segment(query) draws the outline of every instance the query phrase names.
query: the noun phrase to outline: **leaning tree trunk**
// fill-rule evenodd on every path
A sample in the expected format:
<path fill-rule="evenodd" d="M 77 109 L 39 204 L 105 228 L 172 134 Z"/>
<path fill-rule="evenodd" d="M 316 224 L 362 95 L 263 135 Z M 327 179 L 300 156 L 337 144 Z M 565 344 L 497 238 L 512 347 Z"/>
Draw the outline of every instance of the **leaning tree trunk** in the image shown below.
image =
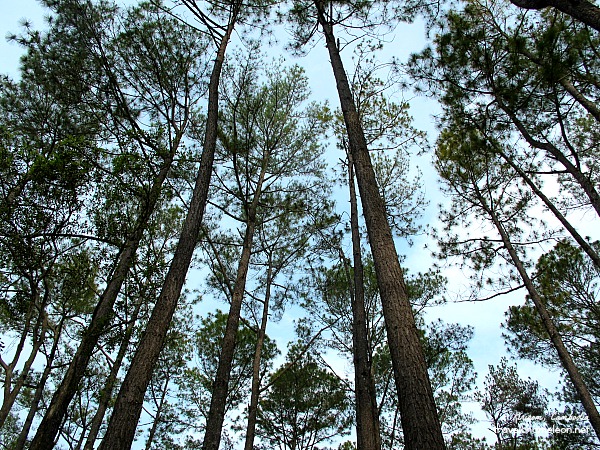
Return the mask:
<path fill-rule="evenodd" d="M 357 448 L 363 450 L 377 450 L 381 448 L 379 417 L 377 409 L 375 385 L 372 373 L 371 358 L 367 333 L 366 316 L 364 292 L 364 279 L 358 220 L 357 198 L 355 190 L 352 156 L 348 153 L 348 178 L 350 198 L 351 217 L 351 230 L 352 236 L 354 273 L 353 282 L 354 286 L 352 298 L 353 328 L 353 359 L 355 374 L 355 383 Z"/>
<path fill-rule="evenodd" d="M 60 321 L 54 328 L 52 348 L 46 359 L 46 365 L 37 383 L 37 387 L 31 400 L 29 410 L 21 431 L 13 448 L 13 450 L 23 450 L 27 442 L 27 438 L 35 417 L 38 412 L 40 403 L 42 399 L 46 383 L 54 366 L 54 362 L 63 328 L 65 318 L 63 317 Z"/>
<path fill-rule="evenodd" d="M 147 440 L 146 441 L 145 450 L 151 450 L 153 442 L 159 427 L 163 409 L 166 403 L 166 398 L 169 388 L 170 379 L 170 375 L 168 373 L 167 376 L 162 387 L 160 394 L 160 398 L 157 405 L 157 409 L 155 415 L 153 419 L 152 425 L 149 431 Z"/>
<path fill-rule="evenodd" d="M 567 70 L 563 70 L 558 74 L 556 74 L 558 79 L 557 81 L 571 96 L 577 102 L 591 115 L 598 121 L 600 122 L 600 107 L 591 99 L 585 96 L 573 83 L 571 75 Z M 543 59 L 539 57 L 533 52 L 526 47 L 521 47 L 521 45 L 517 51 L 538 66 L 543 69 L 544 65 Z"/>
<path fill-rule="evenodd" d="M 36 289 L 33 295 L 34 299 L 30 304 L 24 328 L 21 334 L 12 362 L 6 363 L 0 359 L 0 364 L 4 372 L 4 388 L 3 392 L 4 396 L 2 404 L 0 408 L 0 429 L 4 424 L 16 400 L 24 385 L 41 347 L 43 345 L 48 325 L 47 315 L 45 310 L 48 295 L 47 291 L 38 303 L 39 293 Z M 24 348 L 27 348 L 26 343 L 30 330 L 32 331 L 32 341 L 31 349 L 28 357 L 15 379 L 14 377 L 16 368 Z M 31 324 L 35 310 L 40 310 L 33 330 L 31 330 Z"/>
<path fill-rule="evenodd" d="M 580 162 L 572 163 L 560 149 L 550 142 L 543 142 L 536 139 L 531 135 L 525 126 L 513 111 L 497 96 L 495 96 L 498 106 L 502 109 L 515 125 L 527 143 L 531 146 L 545 151 L 554 159 L 564 166 L 565 171 L 571 175 L 581 187 L 590 202 L 591 206 L 595 209 L 596 213 L 600 216 L 600 192 L 598 192 L 597 187 L 591 178 L 581 170 Z"/>
<path fill-rule="evenodd" d="M 535 306 L 543 325 L 547 332 L 558 354 L 560 360 L 581 400 L 582 404 L 590 422 L 597 436 L 600 438 L 600 416 L 588 388 L 563 341 L 561 336 L 548 312 L 542 299 L 534 285 L 516 251 L 507 233 L 493 208 L 488 205 L 482 193 L 477 189 L 478 200 L 491 219 L 497 229 L 514 265 L 522 279 L 525 286 Z"/>
<path fill-rule="evenodd" d="M 120 389 L 106 433 L 99 450 L 108 450 L 129 449 L 132 444 L 144 401 L 144 395 L 163 346 L 169 326 L 173 317 L 198 238 L 207 199 L 217 140 L 218 96 L 219 83 L 227 45 L 233 31 L 239 9 L 235 7 L 230 22 L 220 42 L 210 79 L 206 131 L 201 160 L 190 205 L 170 267 L 143 336 Z"/>
<path fill-rule="evenodd" d="M 444 449 L 445 445 L 429 379 L 423 351 L 409 300 L 405 283 L 387 217 L 385 206 L 379 191 L 359 117 L 333 32 L 332 24 L 327 21 L 323 8 L 323 2 L 315 0 L 319 23 L 323 29 L 336 82 L 354 164 L 381 297 L 388 340 L 392 361 L 399 402 L 406 449 L 411 450 L 434 449 Z"/>

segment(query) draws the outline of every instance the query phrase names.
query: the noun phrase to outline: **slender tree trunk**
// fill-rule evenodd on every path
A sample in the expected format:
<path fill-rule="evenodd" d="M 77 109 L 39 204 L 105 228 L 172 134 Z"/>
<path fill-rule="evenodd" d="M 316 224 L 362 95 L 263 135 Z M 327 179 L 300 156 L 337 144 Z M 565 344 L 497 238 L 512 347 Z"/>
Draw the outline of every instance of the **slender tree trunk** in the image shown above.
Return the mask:
<path fill-rule="evenodd" d="M 367 331 L 367 323 L 364 294 L 364 278 L 359 229 L 357 199 L 355 189 L 352 157 L 348 153 L 348 178 L 350 198 L 352 245 L 353 243 L 354 286 L 352 298 L 353 326 L 353 359 L 355 375 L 355 382 L 357 446 L 358 450 L 380 450 L 381 446 L 379 422 L 379 416 L 377 410 L 375 384 L 372 375 L 372 366 Z"/>
<path fill-rule="evenodd" d="M 135 326 L 142 304 L 142 299 L 139 299 L 134 310 L 127 326 L 116 357 L 113 363 L 108 377 L 105 383 L 104 388 L 101 393 L 97 409 L 90 426 L 90 431 L 86 439 L 84 450 L 93 450 L 100 429 L 102 424 L 111 399 L 112 399 L 113 391 L 117 382 L 118 373 L 121 367 L 127 352 Z"/>
<path fill-rule="evenodd" d="M 379 287 L 397 389 L 406 448 L 408 450 L 432 450 L 445 448 L 441 427 L 437 414 L 424 356 L 402 273 L 388 221 L 385 207 L 378 188 L 362 128 L 333 32 L 332 25 L 327 21 L 321 1 L 315 1 L 320 25 L 323 29 L 336 82 L 348 135 L 350 148 L 353 159 Z"/>
<path fill-rule="evenodd" d="M 393 421 L 392 424 L 392 430 L 390 438 L 390 450 L 392 450 L 396 447 L 394 447 L 396 439 L 396 432 L 398 421 L 399 412 L 400 412 L 398 408 L 395 408 Z"/>
<path fill-rule="evenodd" d="M 61 320 L 54 330 L 53 344 L 50 353 L 47 358 L 46 365 L 37 386 L 33 397 L 31 401 L 30 407 L 21 432 L 18 437 L 17 441 L 13 450 L 23 450 L 26 444 L 28 435 L 32 424 L 39 407 L 47 380 L 51 372 L 63 327 L 63 321 Z"/>
<path fill-rule="evenodd" d="M 202 156 L 190 205 L 171 264 L 160 294 L 127 374 L 120 389 L 107 431 L 99 448 L 105 450 L 129 449 L 132 444 L 142 408 L 145 393 L 161 350 L 179 298 L 198 238 L 207 199 L 216 146 L 218 109 L 218 92 L 220 76 L 225 56 L 225 51 L 236 21 L 239 8 L 236 7 L 225 32 L 221 39 L 210 79 L 206 130 Z"/>
<path fill-rule="evenodd" d="M 552 202 L 536 185 L 533 181 L 508 155 L 501 151 L 499 153 L 503 158 L 521 177 L 531 189 L 536 194 L 567 230 L 582 249 L 590 258 L 596 267 L 600 269 L 600 256 L 592 247 L 577 231 L 560 211 L 556 207 Z"/>
<path fill-rule="evenodd" d="M 509 254 L 513 263 L 520 275 L 533 302 L 552 343 L 557 351 L 559 358 L 580 398 L 589 420 L 597 436 L 600 438 L 600 416 L 585 382 L 582 377 L 569 352 L 564 344 L 561 336 L 547 310 L 544 303 L 527 272 L 514 247 L 511 242 L 509 237 L 492 206 L 488 205 L 482 193 L 477 189 L 477 195 L 480 203 L 492 220 L 500 235 L 505 247 Z"/>
<path fill-rule="evenodd" d="M 158 202 L 163 184 L 170 170 L 174 155 L 173 150 L 164 162 L 158 175 L 154 181 L 146 203 L 140 209 L 140 213 L 134 230 L 119 254 L 116 267 L 93 313 L 92 317 L 75 354 L 60 385 L 57 389 L 33 439 L 30 450 L 49 450 L 53 447 L 53 443 L 59 428 L 67 412 L 69 404 L 77 391 L 80 382 L 84 375 L 90 359 L 99 340 L 109 324 L 113 316 L 113 306 L 120 292 L 123 283 L 133 263 L 139 245 L 151 216 Z M 176 149 L 177 145 L 172 148 Z"/>
<path fill-rule="evenodd" d="M 589 113 L 598 121 L 600 121 L 600 109 L 596 103 L 588 98 L 573 85 L 572 78 L 568 72 L 565 71 L 559 75 L 557 82 Z M 543 59 L 537 56 L 526 47 L 520 47 L 517 51 L 542 69 L 544 65 Z"/>
<path fill-rule="evenodd" d="M 221 438 L 222 427 L 225 415 L 225 410 L 231 370 L 236 344 L 237 333 L 240 319 L 242 302 L 244 295 L 247 276 L 252 250 L 252 246 L 255 228 L 254 219 L 250 219 L 247 224 L 241 257 L 238 266 L 234 288 L 231 300 L 229 312 L 218 365 L 212 391 L 210 408 L 207 418 L 206 430 L 202 450 L 218 450 Z"/>
<path fill-rule="evenodd" d="M 0 428 L 3 426 L 21 390 L 25 383 L 26 379 L 43 343 L 48 325 L 46 314 L 44 310 L 47 299 L 47 294 L 46 294 L 41 306 L 37 300 L 32 301 L 24 329 L 21 335 L 13 361 L 9 364 L 1 363 L 4 370 L 4 396 L 2 405 L 0 409 Z M 41 310 L 34 326 L 32 347 L 28 357 L 23 366 L 18 376 L 13 381 L 14 370 L 19 360 L 27 339 L 31 325 L 31 321 L 34 313 L 38 308 Z M 39 296 L 34 294 L 34 298 Z"/>
<path fill-rule="evenodd" d="M 559 82 L 569 94 L 587 110 L 596 120 L 600 122 L 600 109 L 596 103 L 592 101 L 583 95 L 573 84 L 571 78 L 567 75 L 560 77 Z"/>
<path fill-rule="evenodd" d="M 6 198 L 6 206 L 9 211 L 14 205 L 16 198 L 22 193 L 25 188 L 27 184 L 31 179 L 31 171 L 28 171 L 24 176 L 19 182 L 18 184 L 9 189 L 8 194 Z"/>
<path fill-rule="evenodd" d="M 260 394 L 260 366 L 262 350 L 264 343 L 268 318 L 269 307 L 271 292 L 273 271 L 272 262 L 269 257 L 269 263 L 266 280 L 265 295 L 260 326 L 257 333 L 257 339 L 253 364 L 251 395 L 250 403 L 249 407 L 244 450 L 253 450 L 256 430 L 256 426 L 259 396 Z"/>
<path fill-rule="evenodd" d="M 74 448 L 74 450 L 80 450 L 84 440 L 85 432 L 85 426 L 81 433 L 77 442 L 77 444 Z"/>

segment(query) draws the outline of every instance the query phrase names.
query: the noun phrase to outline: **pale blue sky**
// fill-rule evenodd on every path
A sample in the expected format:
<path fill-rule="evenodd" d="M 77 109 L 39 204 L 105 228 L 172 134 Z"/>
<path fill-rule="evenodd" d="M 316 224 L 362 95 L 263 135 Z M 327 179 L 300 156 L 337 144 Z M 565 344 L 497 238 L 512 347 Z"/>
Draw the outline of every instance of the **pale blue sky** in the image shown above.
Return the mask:
<path fill-rule="evenodd" d="M 14 42 L 7 42 L 7 35 L 14 33 L 19 34 L 22 29 L 21 23 L 25 20 L 29 20 L 33 28 L 38 29 L 45 26 L 43 9 L 40 6 L 39 2 L 35 0 L 22 0 L 16 1 L 4 0 L 0 0 L 0 33 L 0 73 L 5 74 L 9 74 L 13 77 L 17 75 L 17 70 L 19 63 L 19 59 L 22 53 L 22 48 Z"/>

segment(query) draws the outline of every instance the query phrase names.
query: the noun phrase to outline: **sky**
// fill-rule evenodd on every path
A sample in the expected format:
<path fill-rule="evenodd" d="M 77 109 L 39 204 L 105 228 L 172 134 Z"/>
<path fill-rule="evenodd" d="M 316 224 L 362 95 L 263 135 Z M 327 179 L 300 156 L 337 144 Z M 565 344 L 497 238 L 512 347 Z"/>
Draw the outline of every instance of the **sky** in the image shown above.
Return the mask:
<path fill-rule="evenodd" d="M 468 351 L 479 377 L 480 386 L 490 364 L 498 364 L 501 357 L 507 354 L 501 334 L 501 325 L 504 320 L 504 313 L 510 305 L 523 303 L 524 292 L 518 291 L 511 295 L 484 302 L 453 303 L 431 309 L 428 313 L 430 320 L 440 318 L 448 323 L 456 322 L 474 327 L 475 334 Z M 34 28 L 44 27 L 43 12 L 36 0 L 22 0 L 18 1 L 0 0 L 0 73 L 16 77 L 21 48 L 14 43 L 6 42 L 5 36 L 21 29 L 19 23 L 24 19 L 30 20 Z M 337 98 L 330 93 L 335 93 L 335 84 L 324 46 L 320 41 L 306 58 L 295 58 L 288 54 L 285 58 L 290 62 L 296 62 L 305 67 L 314 98 L 319 100 L 328 99 L 333 106 L 337 106 Z M 412 51 L 419 51 L 425 43 L 425 30 L 421 24 L 398 28 L 394 41 L 387 44 L 382 58 L 391 55 L 404 60 Z M 448 201 L 441 196 L 434 171 L 427 155 L 417 159 L 420 168 L 424 174 L 425 188 L 430 204 L 425 213 L 424 222 L 433 226 L 437 225 L 436 210 L 438 203 Z M 440 109 L 431 99 L 416 97 L 411 99 L 411 113 L 415 119 L 415 127 L 429 131 L 432 142 L 435 136 L 435 122 L 433 115 Z M 406 263 L 413 273 L 426 270 L 434 263 L 429 251 L 423 247 L 427 243 L 432 244 L 425 236 L 415 239 L 415 244 L 411 247 L 398 243 L 399 250 L 407 256 Z M 526 361 L 518 361 L 518 367 L 522 376 L 532 378 L 551 390 L 556 386 L 558 374 L 536 366 Z M 450 279 L 448 297 L 457 297 L 467 289 L 468 284 L 467 275 L 455 267 L 447 267 L 444 273 Z M 476 436 L 488 435 L 488 442 L 493 442 L 492 434 L 486 432 L 487 424 L 477 405 L 467 403 L 464 408 L 473 410 L 480 422 L 473 428 Z M 269 324 L 269 334 L 284 341 L 293 316 L 287 316 L 279 323 Z M 582 215 L 578 222 L 590 237 L 600 237 L 592 222 L 593 215 Z M 268 56 L 277 56 L 281 51 L 281 47 L 277 46 L 265 50 Z M 343 56 L 348 63 L 350 54 Z"/>
<path fill-rule="evenodd" d="M 44 13 L 39 3 L 35 0 L 22 0 L 15 2 L 8 0 L 0 0 L 0 27 L 0 73 L 5 74 L 9 74 L 14 77 L 18 72 L 19 59 L 22 54 L 22 50 L 20 46 L 13 42 L 7 42 L 7 36 L 13 33 L 19 34 L 22 29 L 21 23 L 26 19 L 31 22 L 32 28 L 39 28 L 44 26 Z"/>

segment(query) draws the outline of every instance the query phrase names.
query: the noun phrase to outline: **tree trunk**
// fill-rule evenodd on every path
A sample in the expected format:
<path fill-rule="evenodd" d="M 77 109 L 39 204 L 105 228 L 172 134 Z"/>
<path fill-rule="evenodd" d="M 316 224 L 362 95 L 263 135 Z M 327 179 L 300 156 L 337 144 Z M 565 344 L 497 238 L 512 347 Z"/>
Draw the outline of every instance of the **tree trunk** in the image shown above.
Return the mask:
<path fill-rule="evenodd" d="M 271 259 L 269 257 L 269 263 L 266 280 L 265 295 L 260 326 L 257 333 L 257 339 L 255 353 L 253 361 L 253 367 L 251 393 L 251 397 L 249 407 L 244 450 L 253 450 L 256 430 L 256 426 L 259 396 L 260 394 L 260 366 L 262 350 L 265 338 L 268 319 L 269 305 L 271 293 L 273 270 Z"/>
<path fill-rule="evenodd" d="M 210 79 L 206 130 L 202 156 L 190 205 L 176 249 L 160 295 L 156 303 L 146 329 L 119 392 L 106 434 L 99 448 L 105 450 L 129 449 L 133 442 L 144 399 L 144 395 L 151 378 L 153 370 L 158 359 L 182 289 L 198 238 L 207 199 L 216 146 L 218 109 L 218 92 L 220 76 L 225 56 L 225 51 L 236 21 L 239 8 L 235 7 L 225 33 L 221 39 Z"/>
<path fill-rule="evenodd" d="M 117 258 L 116 266 L 96 306 L 91 319 L 74 356 L 60 385 L 57 389 L 41 422 L 29 450 L 50 450 L 61 423 L 74 396 L 98 341 L 112 320 L 114 304 L 120 292 L 123 283 L 134 261 L 136 253 L 149 221 L 158 203 L 164 182 L 170 171 L 173 160 L 182 138 L 186 124 L 176 129 L 168 154 L 165 158 L 145 200 L 139 207 L 139 214 L 132 232 L 127 238 Z M 72 25 L 83 32 L 89 33 L 98 48 L 98 62 L 105 70 L 116 102 L 132 129 L 142 132 L 135 116 L 131 111 L 114 73 L 110 60 L 106 56 L 101 35 L 83 19 L 84 13 L 72 17 Z M 143 137 L 136 137 L 141 147 L 147 145 Z"/>
<path fill-rule="evenodd" d="M 505 247 L 509 254 L 513 263 L 520 275 L 554 347 L 557 351 L 559 358 L 580 398 L 589 420 L 597 436 L 600 438 L 600 415 L 597 410 L 587 386 L 564 344 L 562 338 L 557 329 L 531 279 L 527 273 L 507 233 L 492 207 L 488 206 L 482 193 L 477 189 L 477 195 L 480 203 L 492 220 L 500 235 Z"/>
<path fill-rule="evenodd" d="M 64 316 L 54 330 L 53 344 L 50 353 L 47 358 L 46 365 L 37 386 L 26 418 L 22 430 L 18 436 L 17 441 L 13 450 L 23 450 L 25 447 L 30 429 L 36 414 L 38 412 L 39 404 L 42 398 L 46 382 L 50 374 L 60 339 L 62 331 Z"/>
<path fill-rule="evenodd" d="M 222 427 L 225 415 L 226 400 L 228 393 L 230 376 L 241 312 L 242 301 L 244 296 L 246 281 L 250 260 L 255 226 L 252 218 L 247 224 L 241 257 L 238 266 L 225 332 L 223 339 L 219 361 L 212 391 L 210 408 L 207 418 L 206 430 L 202 450 L 218 450 L 221 438 Z"/>
<path fill-rule="evenodd" d="M 363 131 L 333 32 L 332 25 L 326 19 L 321 1 L 315 1 L 319 22 L 322 27 L 331 61 L 347 131 L 356 174 L 381 297 L 389 345 L 391 354 L 405 440 L 406 450 L 439 449 L 445 448 L 441 427 L 437 414 L 424 356 L 402 273 L 388 221 L 385 206 L 379 191 L 367 147 Z"/>
<path fill-rule="evenodd" d="M 34 299 L 31 303 L 25 325 L 22 333 L 12 362 L 7 364 L 0 360 L 5 373 L 4 376 L 4 394 L 3 401 L 0 411 L 0 428 L 3 426 L 21 390 L 25 383 L 26 379 L 43 343 L 48 325 L 46 313 L 44 309 L 47 301 L 47 292 L 40 304 L 38 301 L 39 295 L 36 289 L 34 293 Z M 31 351 L 18 376 L 13 381 L 14 370 L 19 360 L 29 334 L 31 323 L 34 313 L 39 308 L 40 311 L 33 330 L 33 339 Z"/>
<path fill-rule="evenodd" d="M 168 386 L 170 381 L 170 377 L 168 375 L 164 382 L 163 388 L 161 392 L 161 396 L 159 401 L 157 405 L 157 408 L 148 437 L 146 441 L 145 450 L 150 450 L 160 422 L 160 419 L 163 407 L 165 403 L 166 397 L 168 390 Z"/>
<path fill-rule="evenodd" d="M 348 153 L 348 178 L 350 198 L 352 245 L 353 243 L 354 286 L 352 298 L 353 326 L 353 359 L 355 374 L 355 382 L 357 446 L 358 450 L 380 450 L 381 446 L 378 411 L 377 410 L 375 384 L 372 375 L 371 357 L 367 333 L 366 316 L 364 293 L 364 279 L 358 220 L 358 214 L 357 199 L 355 189 L 352 157 Z"/>
<path fill-rule="evenodd" d="M 598 215 L 600 217 L 600 195 L 591 179 L 586 174 L 582 172 L 578 161 L 574 164 L 563 154 L 561 150 L 551 143 L 539 141 L 532 136 L 519 119 L 514 111 L 510 110 L 498 96 L 494 96 L 499 106 L 507 115 L 515 125 L 528 144 L 535 148 L 545 150 L 550 156 L 561 164 L 565 169 L 577 182 L 581 187 Z"/>
<path fill-rule="evenodd" d="M 86 439 L 84 450 L 93 450 L 100 429 L 110 402 L 112 398 L 113 391 L 117 381 L 118 373 L 121 367 L 127 352 L 135 326 L 142 304 L 142 299 L 139 299 L 131 316 L 130 321 L 127 326 L 116 357 L 113 363 L 108 377 L 105 383 L 104 388 L 101 393 L 97 409 L 90 426 L 90 431 Z"/>
<path fill-rule="evenodd" d="M 600 109 L 593 100 L 591 100 L 587 97 L 573 85 L 573 81 L 569 72 L 565 70 L 559 74 L 557 82 L 590 114 L 598 121 L 600 122 Z M 544 64 L 543 59 L 538 57 L 526 47 L 519 47 L 517 51 L 542 69 L 544 68 Z"/>

